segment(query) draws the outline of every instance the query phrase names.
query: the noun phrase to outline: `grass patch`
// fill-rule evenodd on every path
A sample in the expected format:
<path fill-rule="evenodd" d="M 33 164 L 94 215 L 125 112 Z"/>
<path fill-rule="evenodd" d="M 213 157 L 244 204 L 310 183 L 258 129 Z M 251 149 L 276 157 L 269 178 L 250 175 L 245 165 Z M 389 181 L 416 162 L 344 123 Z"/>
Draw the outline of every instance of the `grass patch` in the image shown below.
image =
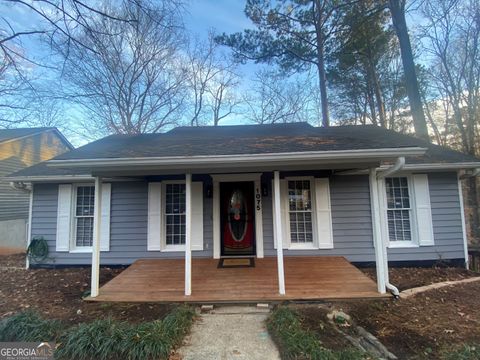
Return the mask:
<path fill-rule="evenodd" d="M 4 342 L 13 341 L 27 341 L 29 342 L 52 341 L 57 338 L 64 328 L 61 322 L 57 320 L 52 320 L 44 319 L 32 310 L 19 313 L 0 321 L 0 341 Z"/>
<path fill-rule="evenodd" d="M 172 349 L 180 344 L 183 338 L 190 328 L 194 317 L 194 310 L 189 307 L 184 306 L 176 308 L 161 320 L 133 324 L 108 318 L 80 324 L 67 329 L 61 321 L 44 319 L 33 311 L 22 312 L 0 321 L 0 341 L 28 341 L 32 342 L 49 341 L 56 341 L 59 346 L 55 354 L 55 358 L 73 360 L 94 360 L 127 359 L 131 360 L 168 359 Z"/>
<path fill-rule="evenodd" d="M 179 344 L 190 327 L 194 316 L 194 311 L 188 307 L 180 307 L 175 309 L 162 320 L 135 324 L 115 321 L 109 318 L 75 326 L 70 329 L 59 339 L 60 345 L 55 355 L 60 359 L 74 359 L 83 360 L 92 359 L 105 360 L 123 358 L 132 360 L 141 359 L 167 359 L 172 349 Z"/>
<path fill-rule="evenodd" d="M 476 360 L 480 359 L 480 345 L 464 345 L 463 347 L 459 349 L 452 352 L 447 353 L 442 357 L 446 360 Z"/>
<path fill-rule="evenodd" d="M 314 332 L 305 327 L 300 316 L 294 311 L 286 307 L 277 307 L 270 316 L 267 323 L 267 327 L 277 345 L 284 360 L 356 360 L 367 359 L 368 355 L 361 353 L 355 349 L 331 350 L 324 347 L 321 341 Z"/>

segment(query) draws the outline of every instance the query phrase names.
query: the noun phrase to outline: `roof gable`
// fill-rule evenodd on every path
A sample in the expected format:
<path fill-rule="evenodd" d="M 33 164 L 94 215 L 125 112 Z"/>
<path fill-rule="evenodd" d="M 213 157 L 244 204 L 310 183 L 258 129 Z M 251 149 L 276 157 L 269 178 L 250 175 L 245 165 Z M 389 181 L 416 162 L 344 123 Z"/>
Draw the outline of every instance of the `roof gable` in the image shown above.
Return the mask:
<path fill-rule="evenodd" d="M 64 144 L 71 149 L 74 149 L 73 145 L 69 142 L 59 130 L 55 127 L 39 127 L 35 128 L 27 128 L 5 129 L 0 129 L 0 144 L 11 141 L 19 140 L 23 138 L 33 136 L 45 132 L 51 132 L 49 131 L 55 132 Z"/>

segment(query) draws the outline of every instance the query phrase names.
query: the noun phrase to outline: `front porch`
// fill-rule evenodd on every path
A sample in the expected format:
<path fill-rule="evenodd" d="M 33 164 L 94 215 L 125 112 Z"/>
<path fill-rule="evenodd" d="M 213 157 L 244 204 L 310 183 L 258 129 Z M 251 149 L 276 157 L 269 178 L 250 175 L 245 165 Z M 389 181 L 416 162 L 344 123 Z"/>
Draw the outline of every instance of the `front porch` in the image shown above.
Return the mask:
<path fill-rule="evenodd" d="M 375 282 L 370 279 L 343 257 L 310 257 L 284 257 L 285 283 L 285 295 L 280 295 L 278 289 L 277 259 L 273 257 L 259 258 L 255 259 L 255 267 L 238 268 L 217 268 L 219 260 L 194 258 L 192 262 L 192 288 L 191 295 L 185 297 L 185 261 L 181 259 L 142 259 L 138 260 L 116 277 L 100 288 L 99 295 L 87 300 L 98 301 L 135 302 L 225 302 L 230 303 L 293 300 L 310 300 L 368 298 L 387 298 L 389 295 L 379 293 Z"/>

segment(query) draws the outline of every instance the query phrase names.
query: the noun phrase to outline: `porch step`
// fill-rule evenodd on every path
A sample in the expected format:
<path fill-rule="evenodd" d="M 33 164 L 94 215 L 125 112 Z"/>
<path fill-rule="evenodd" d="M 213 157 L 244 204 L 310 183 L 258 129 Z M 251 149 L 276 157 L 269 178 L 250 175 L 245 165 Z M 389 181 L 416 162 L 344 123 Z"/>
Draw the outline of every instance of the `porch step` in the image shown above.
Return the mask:
<path fill-rule="evenodd" d="M 257 306 L 247 305 L 220 305 L 216 306 L 210 305 L 201 305 L 201 313 L 219 314 L 224 315 L 249 314 L 265 314 L 270 312 L 270 308 L 269 308 L 268 304 L 258 304 Z"/>

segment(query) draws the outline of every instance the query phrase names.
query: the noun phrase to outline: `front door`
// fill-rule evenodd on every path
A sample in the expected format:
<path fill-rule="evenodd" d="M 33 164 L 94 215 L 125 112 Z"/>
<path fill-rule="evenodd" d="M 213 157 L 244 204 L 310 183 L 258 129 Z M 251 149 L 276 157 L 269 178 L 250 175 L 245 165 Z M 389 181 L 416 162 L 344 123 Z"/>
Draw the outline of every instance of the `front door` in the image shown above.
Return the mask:
<path fill-rule="evenodd" d="M 254 183 L 246 181 L 244 182 L 228 182 L 220 183 L 220 204 L 221 242 L 222 256 L 242 256 L 255 255 L 255 227 L 254 190 Z"/>

